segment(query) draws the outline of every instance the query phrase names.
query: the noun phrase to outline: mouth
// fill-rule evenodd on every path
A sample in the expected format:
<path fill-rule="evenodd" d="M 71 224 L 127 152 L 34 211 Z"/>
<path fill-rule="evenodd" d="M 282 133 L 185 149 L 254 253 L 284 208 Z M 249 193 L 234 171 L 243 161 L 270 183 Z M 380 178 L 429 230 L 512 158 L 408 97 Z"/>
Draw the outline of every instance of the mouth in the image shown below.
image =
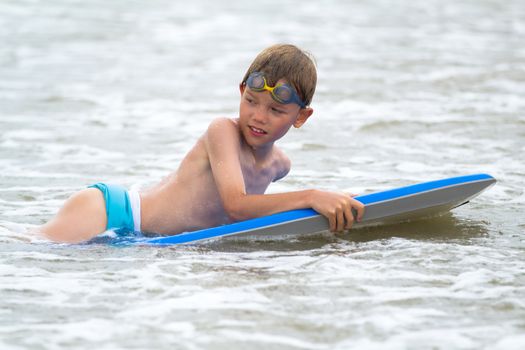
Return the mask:
<path fill-rule="evenodd" d="M 248 126 L 252 133 L 254 133 L 256 135 L 263 135 L 267 134 L 267 132 L 263 130 L 252 126 Z"/>

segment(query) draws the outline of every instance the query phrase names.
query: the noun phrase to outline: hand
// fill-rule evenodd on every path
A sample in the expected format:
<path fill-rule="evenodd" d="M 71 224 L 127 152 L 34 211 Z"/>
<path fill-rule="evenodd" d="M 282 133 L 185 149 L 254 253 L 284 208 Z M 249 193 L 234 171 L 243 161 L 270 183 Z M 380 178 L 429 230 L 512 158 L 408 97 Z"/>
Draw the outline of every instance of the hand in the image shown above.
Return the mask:
<path fill-rule="evenodd" d="M 365 206 L 360 202 L 354 199 L 352 194 L 314 190 L 311 197 L 311 207 L 319 213 L 327 218 L 329 222 L 330 231 L 335 232 L 341 232 L 350 229 L 354 221 L 353 208 L 357 213 L 357 222 L 361 221 L 364 214 Z"/>

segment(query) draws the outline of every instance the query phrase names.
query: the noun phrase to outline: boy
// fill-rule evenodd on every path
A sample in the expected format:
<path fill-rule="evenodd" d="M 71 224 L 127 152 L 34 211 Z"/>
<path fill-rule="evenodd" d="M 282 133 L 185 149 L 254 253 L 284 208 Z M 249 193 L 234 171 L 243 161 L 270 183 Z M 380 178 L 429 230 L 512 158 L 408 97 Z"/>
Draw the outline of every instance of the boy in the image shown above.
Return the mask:
<path fill-rule="evenodd" d="M 247 71 L 240 85 L 241 100 L 238 119 L 221 118 L 212 121 L 208 128 L 182 161 L 177 171 L 158 184 L 141 192 L 127 191 L 120 186 L 99 183 L 77 193 L 68 199 L 55 217 L 39 229 L 45 236 L 55 241 L 72 243 L 88 240 L 108 229 L 121 229 L 168 235 L 210 227 L 299 208 L 312 208 L 329 219 L 330 230 L 340 232 L 351 227 L 354 220 L 352 209 L 356 211 L 358 221 L 362 218 L 365 206 L 347 194 L 315 190 L 310 190 L 273 194 L 264 194 L 269 184 L 286 176 L 290 169 L 290 159 L 273 144 L 288 132 L 291 126 L 300 128 L 314 112 L 310 105 L 315 89 L 317 76 L 315 65 L 310 57 L 293 45 L 276 45 L 263 50 L 256 58 Z"/>

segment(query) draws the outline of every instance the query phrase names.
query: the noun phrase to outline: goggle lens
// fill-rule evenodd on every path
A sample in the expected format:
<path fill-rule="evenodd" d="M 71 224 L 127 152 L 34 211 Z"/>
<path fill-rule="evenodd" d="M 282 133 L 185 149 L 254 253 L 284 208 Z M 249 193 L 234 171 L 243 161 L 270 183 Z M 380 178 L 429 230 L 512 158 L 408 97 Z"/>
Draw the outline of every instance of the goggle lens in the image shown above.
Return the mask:
<path fill-rule="evenodd" d="M 276 86 L 273 91 L 273 94 L 277 97 L 282 101 L 291 101 L 292 99 L 292 91 L 288 86 L 284 85 L 279 85 L 281 86 Z"/>
<path fill-rule="evenodd" d="M 263 74 L 258 74 L 252 73 L 249 77 L 247 81 L 247 85 L 253 90 L 258 91 L 263 91 L 265 87 L 266 83 L 265 78 L 261 75 Z"/>

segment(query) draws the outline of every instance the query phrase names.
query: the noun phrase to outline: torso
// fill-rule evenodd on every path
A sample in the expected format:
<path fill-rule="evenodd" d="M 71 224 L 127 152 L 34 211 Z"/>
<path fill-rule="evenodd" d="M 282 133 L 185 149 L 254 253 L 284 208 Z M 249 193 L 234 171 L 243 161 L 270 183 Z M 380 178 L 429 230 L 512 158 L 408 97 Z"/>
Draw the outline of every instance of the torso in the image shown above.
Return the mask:
<path fill-rule="evenodd" d="M 178 170 L 156 185 L 141 192 L 141 231 L 162 234 L 173 234 L 226 224 L 231 222 L 223 207 L 220 195 L 215 184 L 205 143 L 206 134 L 204 134 L 186 156 L 181 163 Z M 287 166 L 287 158 L 274 144 L 271 149 L 262 159 L 257 159 L 249 146 L 243 144 L 241 139 L 239 158 L 243 175 L 246 194 L 263 194 L 271 182 L 279 178 Z M 233 119 L 231 123 L 237 123 Z"/>

